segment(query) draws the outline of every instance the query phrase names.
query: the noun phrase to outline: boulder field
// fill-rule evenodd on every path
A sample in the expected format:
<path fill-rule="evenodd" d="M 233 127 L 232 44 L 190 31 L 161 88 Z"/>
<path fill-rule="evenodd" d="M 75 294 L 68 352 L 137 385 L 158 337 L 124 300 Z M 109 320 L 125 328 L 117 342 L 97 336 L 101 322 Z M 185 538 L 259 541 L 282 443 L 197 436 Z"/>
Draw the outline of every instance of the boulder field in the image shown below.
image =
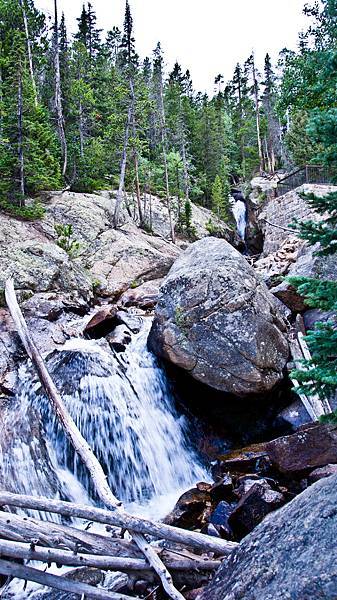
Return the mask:
<path fill-rule="evenodd" d="M 161 287 L 153 325 L 149 337 L 149 347 L 156 354 L 190 373 L 192 377 L 218 390 L 241 396 L 267 392 L 281 380 L 289 354 L 285 323 L 279 312 L 274 299 L 263 282 L 258 277 L 245 258 L 226 241 L 213 238 L 207 238 L 194 243 L 176 260 Z"/>

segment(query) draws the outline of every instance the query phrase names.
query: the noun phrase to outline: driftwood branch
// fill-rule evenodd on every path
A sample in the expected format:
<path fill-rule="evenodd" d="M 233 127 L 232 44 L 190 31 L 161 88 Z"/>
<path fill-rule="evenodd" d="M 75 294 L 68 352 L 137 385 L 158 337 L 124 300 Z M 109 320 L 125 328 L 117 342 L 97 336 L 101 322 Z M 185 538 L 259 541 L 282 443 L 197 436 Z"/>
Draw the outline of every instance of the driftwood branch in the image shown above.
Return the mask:
<path fill-rule="evenodd" d="M 205 552 L 212 552 L 219 555 L 228 554 L 239 545 L 238 544 L 196 532 L 185 530 L 162 523 L 155 522 L 120 511 L 110 511 L 94 507 L 41 497 L 28 496 L 4 491 L 0 491 L 0 506 L 12 506 L 29 509 L 50 512 L 69 517 L 77 517 L 95 522 L 113 526 L 122 527 L 132 531 L 150 535 L 158 539 L 164 539 Z"/>
<path fill-rule="evenodd" d="M 31 542 L 30 544 L 5 540 L 0 540 L 0 554 L 10 558 L 28 560 L 33 560 L 50 563 L 54 562 L 59 565 L 69 566 L 90 567 L 94 567 L 100 569 L 125 572 L 152 572 L 148 563 L 143 559 L 97 555 L 72 552 L 68 550 L 49 548 L 37 545 Z M 190 570 L 215 571 L 220 565 L 221 561 L 205 560 L 195 557 L 195 559 L 188 558 L 176 559 L 169 556 L 164 559 L 172 570 L 183 571 Z"/>
<path fill-rule="evenodd" d="M 0 512 L 0 538 L 20 542 L 30 543 L 35 542 L 42 546 L 65 549 L 75 552 L 83 552 L 98 555 L 103 555 L 138 558 L 142 556 L 141 551 L 130 541 L 118 538 L 113 538 L 88 531 L 80 530 L 73 527 L 57 524 L 50 521 L 42 521 L 33 518 L 6 512 Z"/>
<path fill-rule="evenodd" d="M 131 596 L 107 591 L 84 583 L 71 580 L 57 575 L 49 574 L 34 568 L 7 561 L 0 559 L 0 574 L 36 582 L 42 585 L 83 596 L 84 595 L 89 598 L 101 600 L 134 600 Z"/>

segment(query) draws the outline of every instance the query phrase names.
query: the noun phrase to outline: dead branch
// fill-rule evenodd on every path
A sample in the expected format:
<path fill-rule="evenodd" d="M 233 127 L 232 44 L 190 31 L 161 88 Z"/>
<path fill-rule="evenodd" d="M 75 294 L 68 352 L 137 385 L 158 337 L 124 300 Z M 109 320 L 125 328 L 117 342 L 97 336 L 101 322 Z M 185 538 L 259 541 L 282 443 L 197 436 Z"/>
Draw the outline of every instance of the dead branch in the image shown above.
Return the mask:
<path fill-rule="evenodd" d="M 0 574 L 36 582 L 42 585 L 68 592 L 77 594 L 81 596 L 85 595 L 89 598 L 101 600 L 134 600 L 131 596 L 107 591 L 84 583 L 71 580 L 64 577 L 46 573 L 36 569 L 0 559 Z"/>
<path fill-rule="evenodd" d="M 69 517 L 77 517 L 95 522 L 125 528 L 137 532 L 150 535 L 158 539 L 165 539 L 179 544 L 184 547 L 190 547 L 203 552 L 212 552 L 219 555 L 225 555 L 229 553 L 239 545 L 235 542 L 231 542 L 196 532 L 185 530 L 162 523 L 156 522 L 132 515 L 120 510 L 110 511 L 94 507 L 41 497 L 37 497 L 11 493 L 6 491 L 0 491 L 0 506 L 13 506 L 35 510 L 50 512 Z"/>
<path fill-rule="evenodd" d="M 50 563 L 54 562 L 60 565 L 70 566 L 91 567 L 100 569 L 127 572 L 152 572 L 148 562 L 142 559 L 112 556 L 104 556 L 91 554 L 75 553 L 68 550 L 49 548 L 44 547 L 31 542 L 30 544 L 26 543 L 4 540 L 0 540 L 0 555 L 16 559 L 29 560 L 33 560 Z M 220 561 L 203 560 L 195 556 L 196 560 L 187 558 L 177 560 L 168 556 L 163 560 L 169 565 L 172 570 L 183 571 L 214 571 L 221 565 Z"/>

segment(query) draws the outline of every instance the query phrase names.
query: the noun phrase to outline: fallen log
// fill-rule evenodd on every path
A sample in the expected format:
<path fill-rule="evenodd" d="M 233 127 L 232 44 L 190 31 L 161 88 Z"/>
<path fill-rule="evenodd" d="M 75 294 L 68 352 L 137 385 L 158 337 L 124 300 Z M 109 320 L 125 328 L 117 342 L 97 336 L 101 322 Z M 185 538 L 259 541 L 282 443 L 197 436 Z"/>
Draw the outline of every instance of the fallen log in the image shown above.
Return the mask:
<path fill-rule="evenodd" d="M 14 577 L 25 580 L 33 581 L 42 585 L 86 597 L 99 600 L 134 600 L 134 597 L 118 593 L 110 592 L 106 590 L 94 587 L 84 583 L 71 580 L 64 577 L 46 573 L 37 569 L 0 559 L 0 573 L 10 577 Z"/>
<path fill-rule="evenodd" d="M 123 527 L 133 531 L 153 536 L 157 539 L 165 539 L 179 544 L 184 547 L 190 547 L 203 552 L 212 552 L 219 555 L 224 555 L 230 553 L 238 544 L 196 532 L 182 529 L 162 523 L 155 522 L 120 511 L 110 511 L 94 507 L 41 497 L 40 498 L 19 494 L 15 494 L 5 491 L 0 491 L 0 506 L 12 506 L 54 513 L 69 517 L 77 517 L 95 522 L 119 527 Z"/>
<path fill-rule="evenodd" d="M 0 512 L 0 538 L 19 542 L 34 543 L 53 548 L 60 548 L 70 550 L 74 552 L 83 552 L 98 555 L 107 555 L 125 557 L 138 558 L 143 555 L 132 542 L 118 538 L 114 538 L 87 531 L 76 529 L 74 527 L 62 525 L 47 521 L 42 521 L 30 517 L 26 517 L 12 513 Z"/>
<path fill-rule="evenodd" d="M 100 569 L 127 572 L 141 572 L 145 571 L 152 572 L 148 562 L 143 559 L 97 555 L 91 554 L 76 553 L 66 550 L 62 550 L 40 546 L 33 543 L 26 543 L 4 540 L 0 540 L 0 555 L 16 559 L 41 561 L 49 563 L 54 562 L 59 565 L 68 566 L 93 567 Z M 169 556 L 165 561 L 168 566 L 173 570 L 180 571 L 214 571 L 221 565 L 221 561 L 185 558 L 179 559 L 173 559 Z"/>

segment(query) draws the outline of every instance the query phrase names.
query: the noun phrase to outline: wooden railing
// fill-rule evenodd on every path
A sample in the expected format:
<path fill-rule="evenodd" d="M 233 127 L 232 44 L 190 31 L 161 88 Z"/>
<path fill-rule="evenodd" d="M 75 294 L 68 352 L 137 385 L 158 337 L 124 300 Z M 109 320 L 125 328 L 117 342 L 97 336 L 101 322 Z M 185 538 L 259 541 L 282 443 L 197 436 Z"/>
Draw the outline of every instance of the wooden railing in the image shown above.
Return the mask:
<path fill-rule="evenodd" d="M 285 177 L 280 179 L 275 190 L 275 196 L 277 197 L 281 196 L 294 189 L 306 183 L 317 184 L 332 184 L 337 179 L 337 170 L 330 167 L 319 165 L 306 165 L 294 171 Z"/>

